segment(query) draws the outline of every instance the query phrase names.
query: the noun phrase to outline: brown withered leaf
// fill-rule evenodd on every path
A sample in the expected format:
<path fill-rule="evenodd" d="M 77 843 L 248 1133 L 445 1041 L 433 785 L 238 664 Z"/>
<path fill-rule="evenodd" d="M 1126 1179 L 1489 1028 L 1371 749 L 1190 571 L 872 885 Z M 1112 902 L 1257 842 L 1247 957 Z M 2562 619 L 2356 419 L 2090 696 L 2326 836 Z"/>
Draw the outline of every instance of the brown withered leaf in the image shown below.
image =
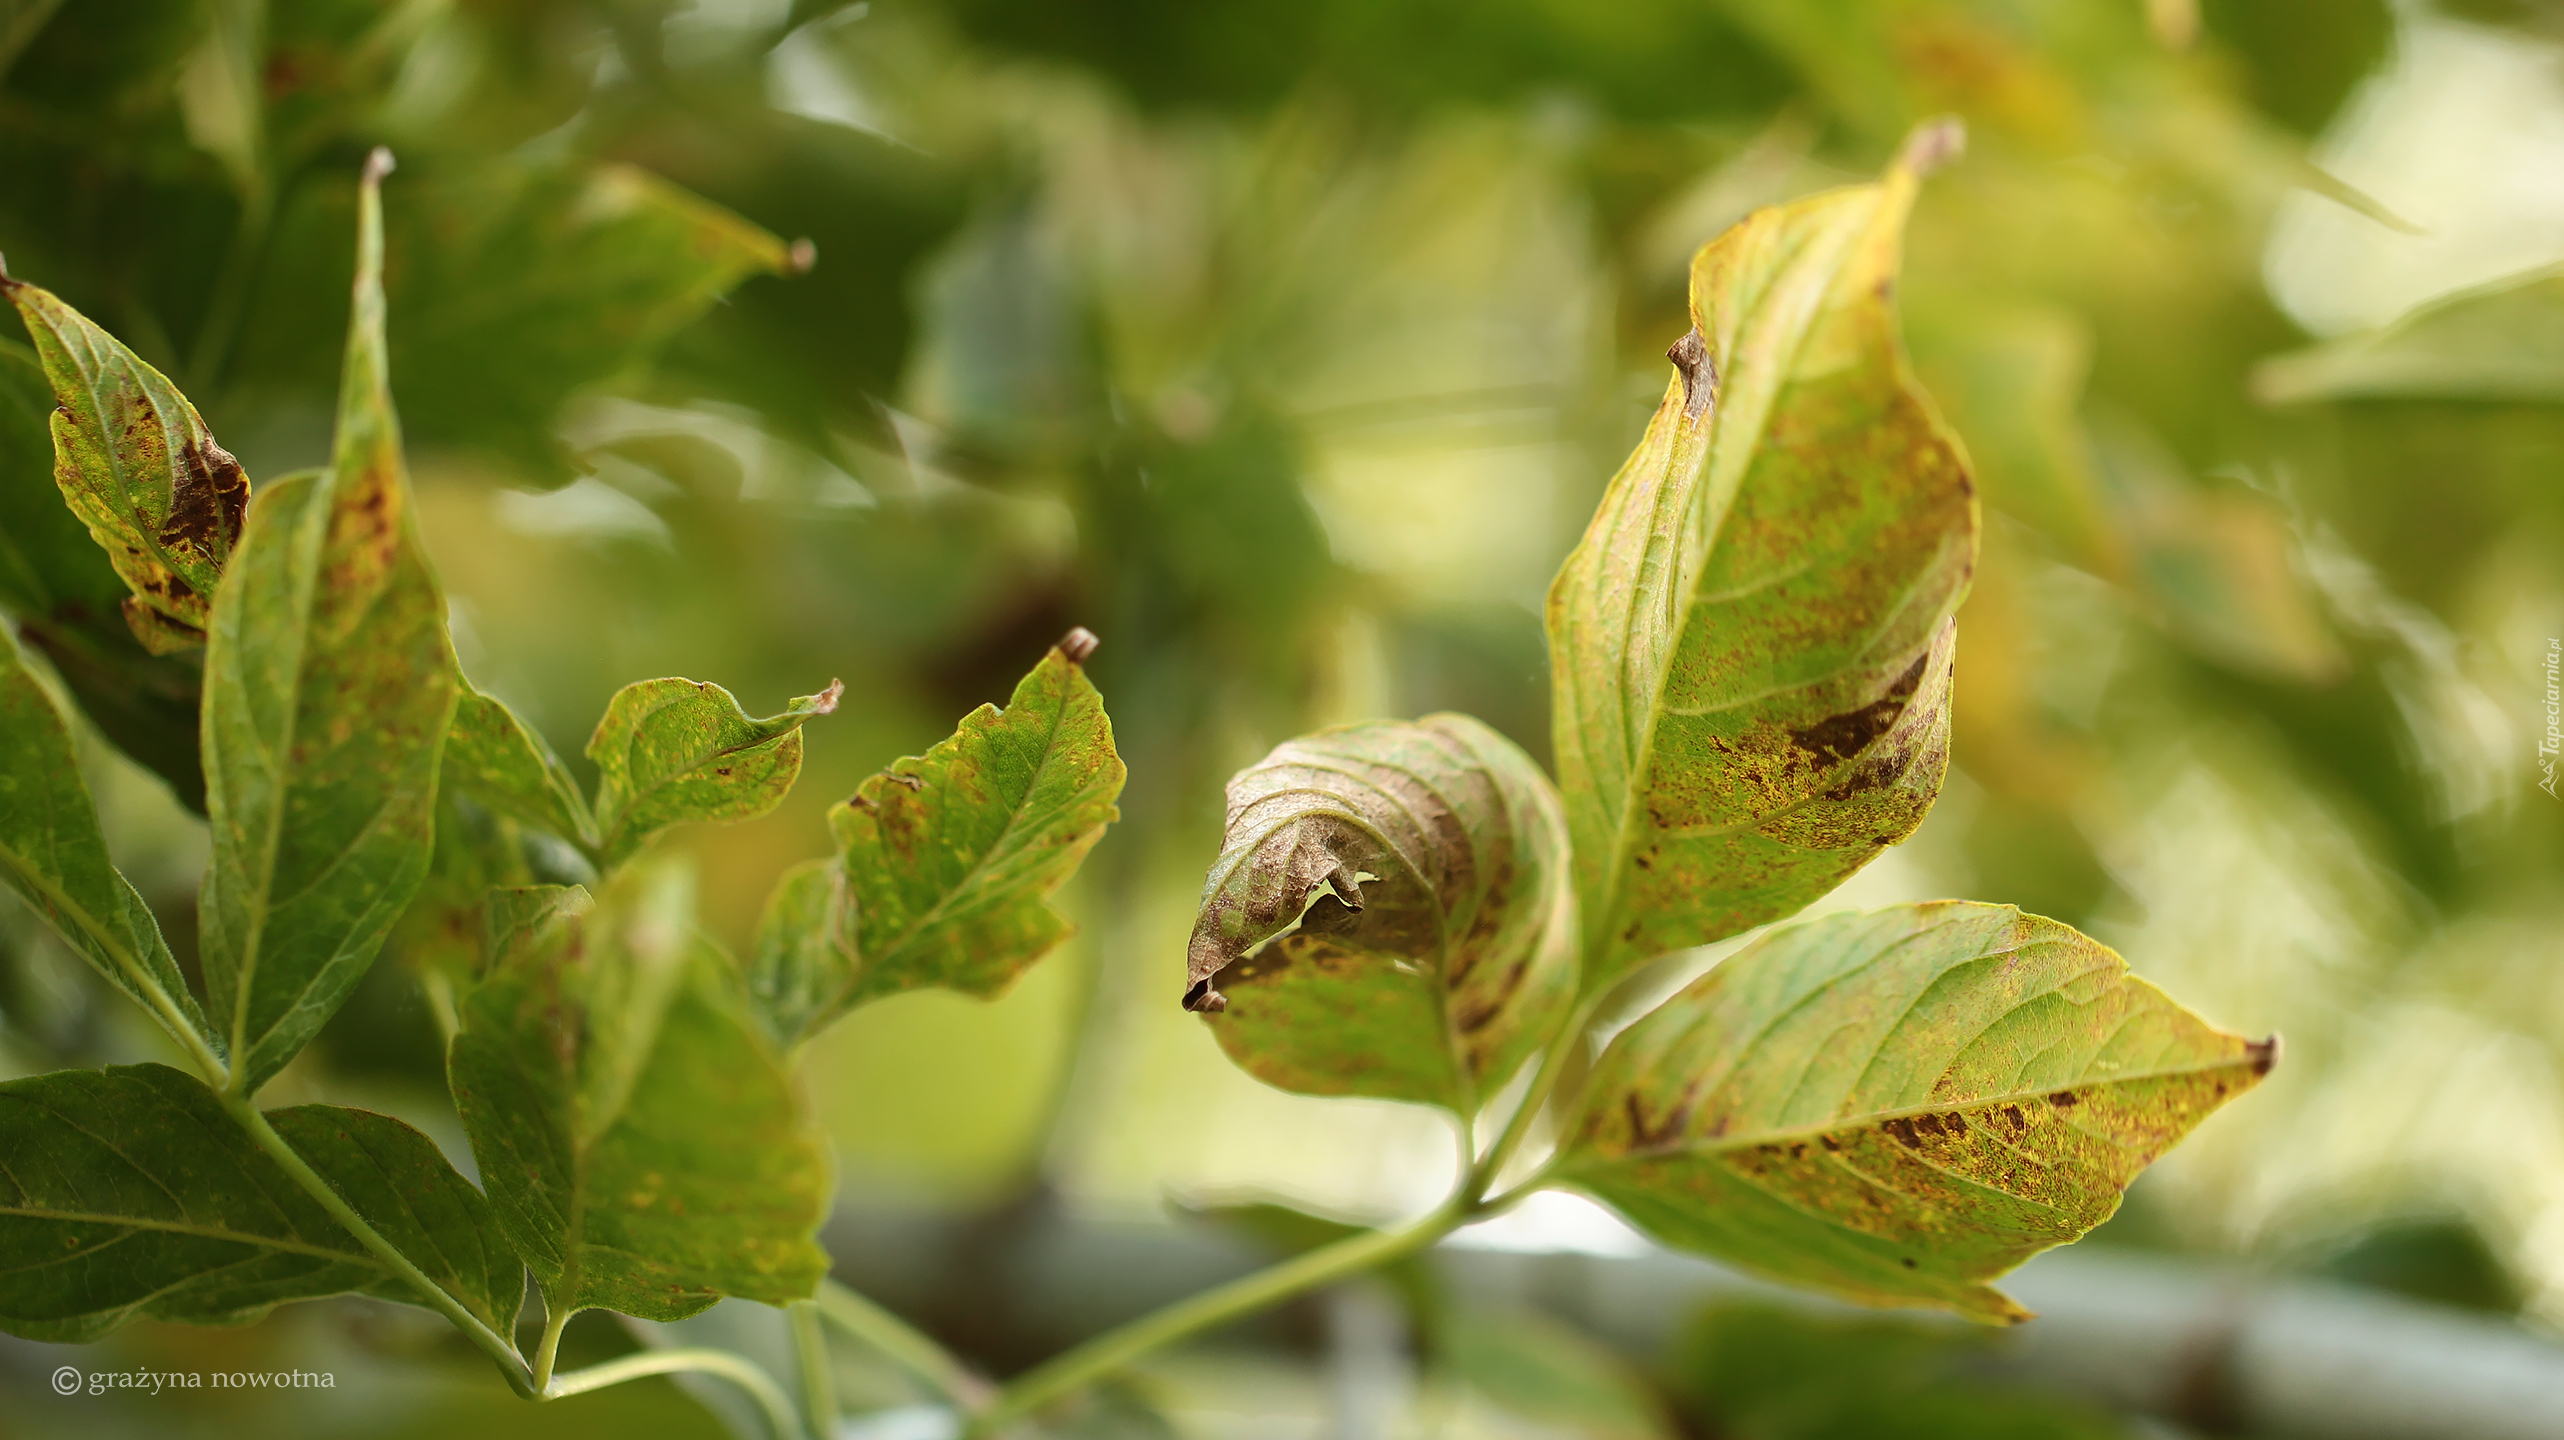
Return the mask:
<path fill-rule="evenodd" d="M 1229 782 L 1226 841 L 1209 874 L 1188 954 L 1187 1007 L 1208 1012 L 1220 1044 L 1243 1069 L 1283 1089 L 1318 1095 L 1363 1095 L 1443 1105 L 1471 1115 L 1562 1019 L 1575 989 L 1574 905 L 1564 816 L 1554 787 L 1518 746 L 1471 717 L 1444 713 L 1413 722 L 1375 722 L 1331 729 L 1288 742 Z"/>

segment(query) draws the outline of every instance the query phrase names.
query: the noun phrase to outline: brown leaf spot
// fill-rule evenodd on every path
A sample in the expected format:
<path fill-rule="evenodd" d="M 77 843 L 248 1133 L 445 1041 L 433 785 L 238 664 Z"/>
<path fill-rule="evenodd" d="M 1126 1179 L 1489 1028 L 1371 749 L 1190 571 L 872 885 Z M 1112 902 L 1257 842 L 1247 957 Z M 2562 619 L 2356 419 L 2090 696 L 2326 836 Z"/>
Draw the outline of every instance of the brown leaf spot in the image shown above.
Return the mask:
<path fill-rule="evenodd" d="M 2283 1047 L 2281 1037 L 2275 1032 L 2264 1040 L 2247 1045 L 2247 1052 L 2256 1076 L 2266 1076 L 2280 1060 Z"/>
<path fill-rule="evenodd" d="M 2074 1108 L 2079 1102 L 2079 1097 L 2071 1090 L 2063 1090 L 2049 1094 L 2046 1098 L 2053 1107 L 2061 1109 Z"/>
<path fill-rule="evenodd" d="M 236 459 L 209 437 L 190 441 L 180 449 L 169 514 L 157 537 L 165 548 L 195 552 L 212 561 L 227 555 L 241 531 L 250 489 L 244 471 Z"/>
<path fill-rule="evenodd" d="M 1687 420 L 1698 421 L 1715 403 L 1719 382 L 1716 366 L 1698 329 L 1694 327 L 1667 349 L 1667 357 L 1681 373 L 1685 390 L 1684 413 Z"/>
<path fill-rule="evenodd" d="M 1198 1013 L 1222 1013 L 1227 1007 L 1226 997 L 1210 987 L 1212 983 L 1208 977 L 1194 983 L 1183 995 L 1183 1009 Z"/>
<path fill-rule="evenodd" d="M 1928 648 L 1917 653 L 1911 664 L 1879 699 L 1850 712 L 1835 715 L 1804 729 L 1792 729 L 1788 733 L 1793 744 L 1815 757 L 1819 766 L 1828 767 L 1858 756 L 1894 725 L 1919 685 L 1930 652 Z"/>

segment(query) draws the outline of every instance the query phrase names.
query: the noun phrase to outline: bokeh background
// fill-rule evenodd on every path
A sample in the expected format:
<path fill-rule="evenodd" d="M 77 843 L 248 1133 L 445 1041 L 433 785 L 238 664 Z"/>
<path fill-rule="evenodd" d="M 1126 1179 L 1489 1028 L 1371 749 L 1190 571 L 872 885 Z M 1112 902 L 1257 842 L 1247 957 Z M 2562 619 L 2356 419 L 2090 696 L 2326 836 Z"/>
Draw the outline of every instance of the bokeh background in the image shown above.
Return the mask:
<path fill-rule="evenodd" d="M 1104 637 L 1094 668 L 1132 772 L 1123 815 L 1066 898 L 1082 935 L 994 1004 L 929 992 L 872 1005 L 818 1044 L 809 1083 L 841 1159 L 847 1209 L 946 1236 L 899 1303 L 997 1371 L 1040 1355 L 989 1256 L 1061 1217 L 1178 1234 L 1168 1207 L 1259 1193 L 1350 1220 L 1411 1213 L 1449 1183 L 1448 1132 L 1420 1109 L 1282 1096 L 1233 1071 L 1178 1001 L 1183 941 L 1229 773 L 1289 734 L 1332 721 L 1463 708 L 1547 755 L 1543 589 L 1661 389 L 1692 249 L 1756 206 L 1872 175 L 1918 118 L 1965 116 L 1971 149 L 1920 201 L 1903 290 L 1913 363 L 1974 456 L 1988 510 L 1984 564 L 1962 618 L 1954 769 L 1928 825 L 1824 905 L 1954 896 L 2015 903 L 2086 928 L 2216 1022 L 2286 1035 L 2288 1063 L 2146 1178 L 2092 1246 L 2230 1277 L 2324 1277 L 2559 1333 L 2564 1300 L 2564 805 L 2539 788 L 2551 648 L 2564 618 L 2564 14 L 2543 0 L 1474 0 L 0 0 L 0 252 L 179 380 L 257 480 L 322 459 L 346 309 L 357 164 L 388 143 L 393 378 L 465 668 L 574 756 L 616 686 L 660 674 L 720 681 L 755 711 L 844 678 L 791 801 L 756 823 L 691 833 L 711 927 L 737 947 L 783 866 L 826 850 L 825 805 L 994 699 L 1071 623 Z M 1094 1434 L 2066 1435 L 2231 1433 L 2214 1397 L 2141 1416 L 1973 1380 L 1946 1331 L 1727 1305 L 1657 1352 L 1590 1356 L 1619 1390 L 1542 1419 L 1470 1390 L 1465 1344 L 1421 1345 L 1394 1309 L 1315 1306 L 1162 1369 L 1096 1413 Z M 48 1399 L 53 1347 L 0 1346 L 0 1434 L 716 1434 L 720 1415 L 660 1382 L 535 1411 L 418 1316 L 335 1301 L 227 1332 L 140 1326 L 80 1362 L 190 1368 L 328 1359 L 344 1378 L 327 1399 Z M 204 844 L 176 671 L 134 648 L 47 483 L 41 379 L 0 324 L 0 605 L 97 717 L 90 753 L 114 844 L 185 955 Z M 327 1097 L 403 1113 L 465 1153 L 439 1088 L 435 1030 L 396 952 L 271 1098 Z M 0 917 L 0 1072 L 147 1058 L 155 1036 L 13 904 Z M 1632 1237 L 1589 1205 L 1536 1205 L 1483 1245 L 1628 1255 Z M 1405 1391 L 1362 1430 L 1341 1395 L 1346 1334 L 1409 1357 Z M 598 1355 L 645 1342 L 594 1316 L 573 1339 Z"/>

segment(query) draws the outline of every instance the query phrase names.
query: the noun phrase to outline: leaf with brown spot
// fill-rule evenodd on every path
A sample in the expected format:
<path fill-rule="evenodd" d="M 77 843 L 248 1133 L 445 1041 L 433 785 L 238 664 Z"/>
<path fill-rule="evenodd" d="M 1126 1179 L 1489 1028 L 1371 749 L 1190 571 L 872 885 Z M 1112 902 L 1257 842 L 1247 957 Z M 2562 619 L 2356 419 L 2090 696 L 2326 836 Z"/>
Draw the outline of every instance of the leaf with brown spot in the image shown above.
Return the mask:
<path fill-rule="evenodd" d="M 380 178 L 389 158 L 378 151 L 361 190 L 358 267 L 332 460 L 328 470 L 285 477 L 262 488 L 210 617 L 203 734 L 212 853 L 199 903 L 208 1007 L 230 1046 L 236 1088 L 250 1093 L 301 1049 L 354 988 L 424 879 L 431 858 L 438 766 L 458 687 L 441 594 L 418 534 L 387 377 L 382 320 Z"/>
<path fill-rule="evenodd" d="M 752 988 L 776 1033 L 788 1043 L 803 1039 L 865 1001 L 926 986 L 992 996 L 1068 937 L 1073 927 L 1048 904 L 1114 819 L 1125 772 L 1100 695 L 1062 642 L 1018 684 L 1004 710 L 984 705 L 964 719 L 952 737 L 865 780 L 855 795 L 829 813 L 840 854 L 790 871 L 770 900 L 750 971 Z"/>
<path fill-rule="evenodd" d="M 57 402 L 51 419 L 56 479 L 64 498 L 134 594 L 124 607 L 135 634 L 156 655 L 202 644 L 218 580 L 242 534 L 250 488 L 241 466 L 213 438 L 195 408 L 167 379 L 112 336 L 44 289 L 0 275 L 0 284 L 26 324 Z"/>
<path fill-rule="evenodd" d="M 1693 332 L 1673 352 L 1679 368 L 1643 441 L 1615 479 L 1548 596 L 1556 755 L 1575 846 L 1590 988 L 1655 955 L 1716 940 L 1802 908 L 1915 828 L 1938 792 L 1947 754 L 1951 621 L 1972 569 L 1978 526 L 1974 491 L 1959 450 L 1912 377 L 1899 342 L 1892 291 L 1919 165 L 1909 158 L 1877 181 L 1759 211 L 1699 252 L 1692 269 Z M 1926 127 L 1908 149 L 1928 158 L 1939 133 Z"/>
<path fill-rule="evenodd" d="M 1470 1116 L 1563 1019 L 1575 988 L 1575 909 L 1565 819 L 1554 787 L 1517 745 L 1471 717 L 1443 713 L 1415 722 L 1376 722 L 1335 728 L 1287 742 L 1230 781 L 1224 850 L 1211 867 L 1189 949 L 1187 1006 L 1213 1011 L 1208 1020 L 1229 1057 L 1258 1078 L 1296 1093 L 1370 1096 L 1438 1104 Z"/>
<path fill-rule="evenodd" d="M 835 681 L 824 692 L 791 700 L 780 715 L 751 719 L 725 688 L 704 682 L 669 677 L 627 685 L 612 698 L 586 749 L 600 771 L 592 828 L 605 864 L 621 863 L 661 830 L 677 823 L 744 820 L 767 813 L 782 801 L 799 774 L 803 752 L 799 728 L 808 718 L 833 712 L 844 687 Z"/>
<path fill-rule="evenodd" d="M 2255 1085 L 2276 1059 L 2277 1040 L 2254 1042 L 2214 1028 L 2132 975 L 2118 955 L 2066 926 L 2006 906 L 1942 902 L 1827 918 L 1777 931 L 1725 962 L 1616 1038 L 1598 1062 L 1555 1173 L 1667 1243 L 1864 1303 L 1924 1305 L 1997 1322 L 2027 1313 L 1987 1283 L 2040 1251 L 2075 1240 L 2114 1212 L 2129 1181 L 2223 1103 Z"/>

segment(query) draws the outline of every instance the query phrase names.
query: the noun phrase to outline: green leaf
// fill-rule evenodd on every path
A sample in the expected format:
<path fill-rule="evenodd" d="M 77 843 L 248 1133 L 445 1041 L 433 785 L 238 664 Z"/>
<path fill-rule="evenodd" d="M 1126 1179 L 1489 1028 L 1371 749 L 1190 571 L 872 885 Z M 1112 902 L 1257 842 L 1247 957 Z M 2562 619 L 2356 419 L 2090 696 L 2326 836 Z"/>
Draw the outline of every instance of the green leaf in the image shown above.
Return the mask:
<path fill-rule="evenodd" d="M 491 810 L 580 845 L 592 853 L 599 847 L 595 826 L 579 784 L 539 734 L 528 727 L 501 702 L 465 683 L 446 739 L 441 784 L 468 794 Z"/>
<path fill-rule="evenodd" d="M 2441 399 L 2499 401 L 2564 402 L 2564 265 L 2513 277 L 2425 304 L 2376 332 L 2346 337 L 2261 363 L 2253 374 L 2253 392 L 2268 404 L 2364 399 Z"/>
<path fill-rule="evenodd" d="M 239 464 L 213 438 L 193 406 L 158 371 L 49 292 L 0 274 L 0 286 L 26 323 L 56 401 L 51 425 L 56 455 L 55 477 L 64 497 L 132 591 L 122 608 L 135 633 L 155 654 L 201 644 L 217 582 L 240 536 L 251 488 Z"/>
<path fill-rule="evenodd" d="M 675 184 L 632 166 L 505 163 L 484 166 L 426 185 L 395 249 L 403 266 L 395 302 L 409 405 L 422 435 L 485 444 L 531 461 L 557 464 L 556 416 L 569 395 L 635 364 L 749 276 L 797 268 L 778 237 Z"/>
<path fill-rule="evenodd" d="M 1700 252 L 1691 271 L 1694 330 L 1673 348 L 1679 371 L 1641 444 L 1617 476 L 1548 595 L 1555 747 L 1577 860 L 1589 988 L 1655 955 L 1716 940 L 1801 908 L 1915 829 L 1937 793 L 1946 762 L 1951 617 L 1967 585 L 1976 547 L 1977 507 L 1963 458 L 1907 370 L 1891 302 L 1903 224 L 1922 166 L 1955 142 L 1939 127 L 1922 130 L 1886 179 L 1759 211 Z"/>
<path fill-rule="evenodd" d="M 1488 726 L 1463 715 L 1441 714 L 1415 722 L 1375 722 L 1330 729 L 1286 743 L 1229 782 L 1226 840 L 1208 875 L 1188 954 L 1187 1007 L 1208 1011 L 1213 1032 L 1234 1062 L 1268 1083 L 1303 1094 L 1370 1096 L 1441 1104 L 1468 1116 L 1562 1020 L 1576 988 L 1576 914 L 1565 821 L 1556 791 L 1527 754 Z"/>
<path fill-rule="evenodd" d="M 427 1301 L 368 1252 L 234 1123 L 212 1091 L 178 1070 L 150 1065 L 62 1071 L 0 1085 L 0 1205 L 0 1330 L 61 1344 L 91 1340 L 135 1317 L 226 1325 L 254 1320 L 281 1302 L 354 1292 L 423 1305 Z M 521 1299 L 523 1269 L 491 1222 L 488 1204 L 423 1134 L 393 1118 L 360 1110 L 314 1105 L 267 1112 L 272 1125 L 366 1222 L 472 1313 L 504 1332 Z"/>
<path fill-rule="evenodd" d="M 1776 932 L 1723 963 L 1617 1038 L 1598 1062 L 1556 1173 L 1667 1243 L 1865 1303 L 1911 1303 L 1999 1322 L 2027 1314 L 1987 1283 L 2039 1251 L 2074 1240 L 2113 1213 L 2128 1182 L 2211 1112 L 2258 1082 L 2278 1058 L 2276 1038 L 2256 1043 L 2213 1028 L 2128 972 L 2120 956 L 2066 926 L 2004 906 L 1941 902 L 1829 917 Z"/>
<path fill-rule="evenodd" d="M 425 875 L 430 859 L 438 764 L 458 685 L 444 626 L 444 604 L 418 535 L 383 365 L 378 178 L 389 158 L 378 151 L 364 188 L 360 267 L 331 469 L 284 478 L 262 489 L 213 614 L 207 657 L 204 739 L 213 850 L 201 904 L 205 970 L 213 1015 L 230 1042 L 236 1089 L 248 1094 L 294 1056 L 355 986 Z"/>
<path fill-rule="evenodd" d="M 202 1054 L 214 1054 L 211 1032 L 176 965 L 150 908 L 113 865 L 66 723 L 27 665 L 16 643 L 0 624 L 0 875 L 94 967 L 139 1003 L 183 1045 Z"/>
<path fill-rule="evenodd" d="M 387 941 L 392 954 L 417 974 L 442 976 L 448 982 L 468 987 L 486 968 L 491 897 L 499 889 L 529 885 L 536 879 L 525 859 L 522 836 L 513 823 L 441 788 L 430 862 L 425 876 Z"/>
<path fill-rule="evenodd" d="M 749 718 L 726 689 L 709 683 L 670 678 L 628 684 L 614 696 L 586 748 L 600 772 L 593 824 L 607 865 L 620 863 L 667 826 L 690 821 L 736 821 L 766 814 L 781 802 L 799 773 L 804 749 L 798 730 L 806 719 L 833 711 L 844 689 L 836 680 L 825 691 L 791 700 L 782 714 L 762 719 Z"/>
<path fill-rule="evenodd" d="M 449 1058 L 452 1085 L 498 1217 L 555 1308 L 601 1307 L 652 1320 L 683 1319 L 728 1294 L 777 1304 L 811 1295 L 828 1264 L 812 1238 L 825 1213 L 832 1175 L 787 1071 L 758 1033 L 729 962 L 691 933 L 691 889 L 678 872 L 646 864 L 619 875 L 587 915 L 566 895 L 529 897 L 554 911 L 548 922 L 514 930 L 505 955 L 463 1005 L 464 1025 Z"/>
<path fill-rule="evenodd" d="M 839 857 L 791 872 L 770 901 L 750 983 L 777 1034 L 791 1041 L 806 1037 L 864 1001 L 927 986 L 992 996 L 1073 933 L 1071 925 L 1047 903 L 1114 819 L 1126 771 L 1113 746 L 1111 723 L 1081 663 L 1096 641 L 1081 629 L 1063 640 L 1018 684 L 1004 710 L 984 705 L 963 719 L 954 736 L 869 778 L 829 815 Z"/>

